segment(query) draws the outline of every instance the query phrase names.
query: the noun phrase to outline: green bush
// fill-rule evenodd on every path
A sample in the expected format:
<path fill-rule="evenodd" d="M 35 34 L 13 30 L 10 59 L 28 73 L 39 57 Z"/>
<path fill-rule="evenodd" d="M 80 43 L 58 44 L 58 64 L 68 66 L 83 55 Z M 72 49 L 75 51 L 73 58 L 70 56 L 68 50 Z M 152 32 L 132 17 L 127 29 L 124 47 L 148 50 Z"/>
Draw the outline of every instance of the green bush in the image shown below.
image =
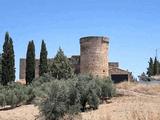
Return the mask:
<path fill-rule="evenodd" d="M 51 84 L 52 90 L 51 88 L 49 92 L 48 90 L 47 96 L 48 95 L 46 99 L 41 102 L 40 107 L 39 107 L 42 114 L 45 118 L 47 120 L 55 120 L 63 116 L 64 116 L 65 111 L 65 107 L 63 106 L 65 106 L 64 97 L 62 93 L 62 90 L 60 90 L 60 87 L 58 83 L 56 82 L 55 82 Z M 65 92 L 64 90 L 63 92 Z"/>
<path fill-rule="evenodd" d="M 34 80 L 33 81 L 31 85 L 27 87 L 29 91 L 30 97 L 33 99 L 30 101 L 33 101 L 35 105 L 39 105 L 41 101 L 42 100 L 48 96 L 48 92 L 50 91 L 51 87 L 51 83 L 55 81 L 55 80 L 56 79 L 51 76 L 47 74 L 44 74 L 44 75 L 39 78 L 38 78 Z"/>
<path fill-rule="evenodd" d="M 35 95 L 35 88 L 31 85 L 30 85 L 26 87 L 25 92 L 26 97 L 27 96 L 25 100 L 25 103 L 28 104 L 32 103 L 36 96 Z"/>
<path fill-rule="evenodd" d="M 47 90 L 46 91 L 47 96 L 41 100 L 41 102 L 39 106 L 41 113 L 41 115 L 45 117 L 46 120 L 59 120 L 59 119 L 64 117 L 64 115 L 68 114 L 73 115 L 78 113 L 79 112 L 78 99 L 78 92 L 75 87 L 76 83 L 71 83 L 70 81 L 60 80 L 62 81 L 56 80 L 55 80 L 51 82 L 49 86 L 49 89 Z"/>
<path fill-rule="evenodd" d="M 95 79 L 91 76 L 85 75 L 81 75 L 79 76 L 78 77 L 78 83 L 77 87 L 80 93 L 80 103 L 82 107 L 81 110 L 84 111 L 85 111 L 85 109 L 87 104 L 87 102 L 89 106 L 94 109 L 97 109 L 99 104 L 99 97 L 98 97 L 100 94 L 100 88 L 96 83 Z"/>
<path fill-rule="evenodd" d="M 28 95 L 27 95 L 25 91 L 26 91 L 26 87 L 20 84 L 16 83 L 9 83 L 8 86 L 0 86 L 0 94 L 1 92 L 0 97 L 0 105 L 1 107 L 5 107 L 7 105 L 11 106 L 11 108 L 13 108 L 17 106 L 18 105 L 24 104 L 26 100 Z"/>
<path fill-rule="evenodd" d="M 108 97 L 109 98 L 113 97 L 116 93 L 114 85 L 111 79 L 109 78 L 104 79 L 102 80 L 101 89 L 101 93 L 102 97 Z"/>
<path fill-rule="evenodd" d="M 0 106 L 3 107 L 6 105 L 5 96 L 5 94 L 1 93 L 0 94 Z"/>
<path fill-rule="evenodd" d="M 95 92 L 91 91 L 89 94 L 88 101 L 89 106 L 95 110 L 96 108 L 97 110 L 100 102 L 99 98 Z"/>
<path fill-rule="evenodd" d="M 40 87 L 43 83 L 47 83 L 52 81 L 56 79 L 54 78 L 50 75 L 48 74 L 44 74 L 44 75 L 38 78 L 33 80 L 32 83 L 31 87 L 32 86 L 35 88 Z"/>
<path fill-rule="evenodd" d="M 111 79 L 109 78 L 102 78 L 104 79 L 97 77 L 96 78 L 90 75 L 81 75 L 79 76 L 78 77 L 78 84 L 77 89 L 78 87 L 81 96 L 80 98 L 80 102 L 82 107 L 81 110 L 84 111 L 85 111 L 86 105 L 89 105 L 90 108 L 97 109 L 101 101 L 108 99 L 112 97 L 116 94 L 116 91 L 113 83 Z"/>
<path fill-rule="evenodd" d="M 18 104 L 18 98 L 14 92 L 15 91 L 9 90 L 8 90 L 6 94 L 6 99 L 5 97 L 6 103 L 6 105 L 10 105 L 12 109 L 13 108 L 16 107 Z"/>
<path fill-rule="evenodd" d="M 72 78 L 74 79 L 68 79 L 66 82 L 64 79 L 64 85 L 66 85 L 68 90 L 67 91 L 66 105 L 68 112 L 68 113 L 74 115 L 72 114 L 77 114 L 80 110 L 80 94 L 77 88 L 77 84 L 78 82 L 76 78 Z"/>

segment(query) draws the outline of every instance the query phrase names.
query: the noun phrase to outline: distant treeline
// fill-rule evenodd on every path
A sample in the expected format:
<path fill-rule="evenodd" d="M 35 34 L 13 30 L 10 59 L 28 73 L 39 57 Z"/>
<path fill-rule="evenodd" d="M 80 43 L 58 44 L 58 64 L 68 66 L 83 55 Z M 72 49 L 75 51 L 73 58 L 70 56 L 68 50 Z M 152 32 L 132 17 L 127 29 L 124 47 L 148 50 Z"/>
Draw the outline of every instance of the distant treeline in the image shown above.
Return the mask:
<path fill-rule="evenodd" d="M 147 74 L 150 78 L 150 76 L 160 75 L 160 62 L 157 58 L 158 57 L 153 58 L 150 58 L 149 63 L 148 61 L 149 65 L 147 69 Z"/>

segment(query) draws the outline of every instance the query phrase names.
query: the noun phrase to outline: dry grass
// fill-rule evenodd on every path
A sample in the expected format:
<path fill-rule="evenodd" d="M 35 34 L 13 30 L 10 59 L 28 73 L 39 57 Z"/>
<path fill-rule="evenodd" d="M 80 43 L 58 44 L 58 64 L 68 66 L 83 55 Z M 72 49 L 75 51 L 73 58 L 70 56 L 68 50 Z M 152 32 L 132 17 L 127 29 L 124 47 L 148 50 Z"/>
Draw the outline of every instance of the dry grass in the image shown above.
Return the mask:
<path fill-rule="evenodd" d="M 128 115 L 127 120 L 160 120 L 160 113 L 157 113 L 149 111 L 140 111 L 134 110 Z"/>
<path fill-rule="evenodd" d="M 154 109 L 154 108 L 150 106 L 146 106 L 148 105 L 141 103 L 143 104 L 139 105 L 138 104 L 133 108 L 130 110 L 126 116 L 126 119 L 129 120 L 160 120 L 160 108 L 158 108 Z"/>
<path fill-rule="evenodd" d="M 134 83 L 124 82 L 117 85 L 115 86 L 119 89 L 123 89 L 125 92 L 125 90 L 129 93 L 135 93 L 133 94 L 128 96 L 124 96 L 118 97 L 112 99 L 112 103 L 108 104 L 100 105 L 99 109 L 96 111 L 92 111 L 87 113 L 83 113 L 82 116 L 83 119 L 81 120 L 160 120 L 160 95 L 159 97 L 160 89 L 160 85 L 145 85 Z"/>
<path fill-rule="evenodd" d="M 122 82 L 118 84 L 116 84 L 116 88 L 121 89 L 129 90 L 130 89 L 137 85 L 137 83 L 131 82 Z"/>
<path fill-rule="evenodd" d="M 82 120 L 82 118 L 80 114 L 78 115 L 71 115 L 73 116 L 69 115 L 63 116 L 65 117 L 59 120 Z"/>
<path fill-rule="evenodd" d="M 103 112 L 105 111 L 101 111 L 102 113 L 99 112 L 99 110 L 95 111 L 94 111 L 86 113 L 82 113 L 82 119 L 80 120 L 111 120 L 111 118 L 110 114 L 106 113 Z"/>
<path fill-rule="evenodd" d="M 83 119 L 81 120 L 160 120 L 160 97 L 147 96 L 143 95 L 144 96 L 126 96 L 115 98 L 112 99 L 112 103 L 108 104 L 106 104 L 100 105 L 100 108 L 96 111 L 92 111 L 87 113 L 83 113 L 82 116 Z"/>
<path fill-rule="evenodd" d="M 121 83 L 116 85 L 117 88 L 119 89 L 123 89 L 132 91 L 136 92 L 141 93 L 152 95 L 156 95 L 156 94 L 160 95 L 160 85 L 156 84 L 146 85 L 148 84 L 141 84 L 130 82 L 123 82 Z"/>
<path fill-rule="evenodd" d="M 0 120 L 35 120 L 37 117 L 39 113 L 39 112 L 38 108 L 33 105 L 23 105 L 25 106 L 21 106 L 14 109 L 8 110 L 0 111 Z"/>
<path fill-rule="evenodd" d="M 143 84 L 133 83 L 127 82 L 123 82 L 121 83 L 116 85 L 117 88 L 129 91 L 133 91 L 138 94 L 134 96 L 132 96 L 132 104 L 128 104 L 128 106 L 126 108 L 126 119 L 129 120 L 160 120 L 160 89 L 160 85 L 156 84 L 149 85 Z M 139 94 L 140 93 L 142 94 Z"/>

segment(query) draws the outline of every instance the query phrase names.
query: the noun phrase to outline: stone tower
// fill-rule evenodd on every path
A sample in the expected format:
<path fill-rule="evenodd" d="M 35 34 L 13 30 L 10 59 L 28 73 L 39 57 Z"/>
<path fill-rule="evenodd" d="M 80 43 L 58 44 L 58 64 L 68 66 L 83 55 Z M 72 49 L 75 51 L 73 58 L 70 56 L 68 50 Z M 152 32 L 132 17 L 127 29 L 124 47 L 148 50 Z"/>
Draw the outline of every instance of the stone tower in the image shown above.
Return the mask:
<path fill-rule="evenodd" d="M 102 77 L 109 76 L 108 58 L 108 53 L 109 39 L 106 37 L 94 36 L 90 36 L 88 37 L 84 37 L 80 39 L 80 73 L 83 74 L 93 74 L 91 75 Z"/>

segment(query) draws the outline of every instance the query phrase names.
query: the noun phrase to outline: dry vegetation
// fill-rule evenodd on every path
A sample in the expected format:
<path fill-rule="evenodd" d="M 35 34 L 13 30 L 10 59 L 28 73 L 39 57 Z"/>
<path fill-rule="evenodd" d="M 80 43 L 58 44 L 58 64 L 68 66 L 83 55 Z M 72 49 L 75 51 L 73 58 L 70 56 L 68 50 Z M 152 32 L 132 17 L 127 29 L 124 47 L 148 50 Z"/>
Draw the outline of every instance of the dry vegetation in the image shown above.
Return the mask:
<path fill-rule="evenodd" d="M 160 116 L 160 104 L 159 102 L 160 98 L 156 97 L 157 98 L 148 97 L 150 98 L 143 96 L 123 96 L 125 97 L 114 98 L 112 101 L 112 103 L 104 105 L 101 105 L 99 110 L 90 112 L 89 113 L 85 113 L 82 115 L 85 120 L 159 120 Z"/>
<path fill-rule="evenodd" d="M 151 85 L 147 84 L 142 84 L 134 83 L 130 82 L 132 83 L 128 82 L 123 82 L 121 83 L 116 85 L 117 88 L 120 89 L 132 91 L 134 92 L 147 94 L 152 95 L 160 95 L 160 85 L 158 84 L 149 84 Z"/>
<path fill-rule="evenodd" d="M 129 83 L 125 82 L 117 85 L 117 88 L 121 90 L 125 91 L 129 93 L 134 93 L 134 94 L 123 96 L 116 97 L 111 99 L 110 103 L 100 105 L 98 110 L 86 112 L 81 114 L 81 117 L 80 117 L 76 119 L 83 120 L 160 120 L 160 86 L 158 85 L 144 85 L 133 83 Z M 28 105 L 30 106 L 23 106 L 16 108 L 12 110 L 2 111 L 0 111 L 0 120 L 22 120 L 23 117 L 23 120 L 34 120 L 36 119 L 39 112 L 37 108 L 32 105 Z"/>

